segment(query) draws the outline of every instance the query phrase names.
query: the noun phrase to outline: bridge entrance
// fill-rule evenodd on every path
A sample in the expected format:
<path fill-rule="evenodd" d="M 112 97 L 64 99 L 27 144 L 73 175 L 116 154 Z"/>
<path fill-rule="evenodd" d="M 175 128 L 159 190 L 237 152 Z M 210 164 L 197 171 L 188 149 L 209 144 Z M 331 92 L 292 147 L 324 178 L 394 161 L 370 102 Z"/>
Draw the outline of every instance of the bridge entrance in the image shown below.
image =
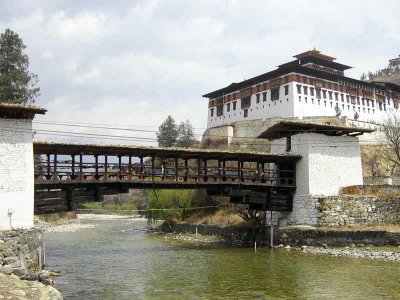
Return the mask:
<path fill-rule="evenodd" d="M 128 192 L 130 188 L 151 189 L 206 189 L 211 193 L 231 196 L 231 202 L 249 204 L 251 208 L 256 209 L 290 211 L 296 186 L 296 163 L 301 157 L 296 155 L 200 149 L 163 148 L 130 146 L 69 144 L 37 142 L 33 144 L 35 159 L 35 214 L 73 210 L 77 203 L 85 201 L 100 201 L 104 195 Z"/>

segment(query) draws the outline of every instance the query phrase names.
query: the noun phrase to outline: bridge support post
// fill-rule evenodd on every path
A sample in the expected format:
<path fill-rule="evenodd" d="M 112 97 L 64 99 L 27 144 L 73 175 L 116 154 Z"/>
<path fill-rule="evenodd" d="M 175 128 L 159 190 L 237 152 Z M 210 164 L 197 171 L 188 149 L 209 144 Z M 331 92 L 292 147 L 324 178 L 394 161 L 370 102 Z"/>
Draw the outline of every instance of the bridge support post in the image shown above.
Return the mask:
<path fill-rule="evenodd" d="M 186 158 L 184 162 L 185 168 L 185 173 L 184 182 L 187 182 L 188 180 L 189 171 L 188 168 L 188 161 Z"/>
<path fill-rule="evenodd" d="M 99 178 L 99 170 L 98 159 L 98 155 L 94 155 L 95 159 L 95 180 L 99 180 L 100 176 Z"/>
<path fill-rule="evenodd" d="M 104 174 L 103 178 L 105 182 L 106 181 L 108 180 L 108 156 L 106 155 L 104 155 L 104 161 L 105 159 L 104 166 Z"/>
<path fill-rule="evenodd" d="M 128 168 L 128 181 L 131 181 L 132 177 L 132 157 L 133 156 L 129 155 Z"/>
<path fill-rule="evenodd" d="M 66 193 L 66 197 L 67 207 L 68 211 L 74 210 L 75 208 L 75 204 L 73 198 L 73 188 L 72 186 L 68 186 L 65 191 Z"/>
<path fill-rule="evenodd" d="M 34 169 L 33 137 L 32 122 L 35 114 L 44 114 L 47 110 L 34 106 L 0 103 L 0 173 L 0 230 L 8 230 L 12 228 L 29 228 L 33 227 L 34 207 L 34 184 L 35 180 Z M 48 157 L 46 180 L 51 178 L 49 160 L 49 154 Z"/>
<path fill-rule="evenodd" d="M 73 180 L 76 178 L 75 171 L 75 155 L 71 155 L 71 174 L 70 179 Z"/>
<path fill-rule="evenodd" d="M 178 171 L 179 163 L 177 155 L 174 159 L 175 159 L 175 182 L 178 183 L 179 179 L 179 169 Z"/>
<path fill-rule="evenodd" d="M 100 202 L 101 201 L 100 197 L 101 199 L 100 190 L 100 184 L 96 184 L 95 186 L 94 193 L 94 197 L 96 202 Z"/>
<path fill-rule="evenodd" d="M 48 154 L 46 155 L 47 161 L 47 170 L 46 179 L 49 180 L 50 180 L 52 176 L 51 173 L 50 157 L 50 154 Z"/>
<path fill-rule="evenodd" d="M 79 155 L 80 158 L 79 163 L 79 179 L 80 181 L 84 180 L 83 169 L 83 154 L 82 151 Z"/>

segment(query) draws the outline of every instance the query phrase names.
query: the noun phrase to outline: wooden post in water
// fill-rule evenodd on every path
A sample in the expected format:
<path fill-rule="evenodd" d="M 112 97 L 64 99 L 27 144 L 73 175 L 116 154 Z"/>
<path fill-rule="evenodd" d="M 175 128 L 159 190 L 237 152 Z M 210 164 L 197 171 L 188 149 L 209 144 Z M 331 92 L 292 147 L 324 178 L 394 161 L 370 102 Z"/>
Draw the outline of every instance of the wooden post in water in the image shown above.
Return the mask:
<path fill-rule="evenodd" d="M 271 209 L 270 214 L 270 220 L 271 224 L 270 229 L 270 244 L 272 250 L 273 247 L 273 221 L 272 216 L 273 218 L 273 213 Z"/>

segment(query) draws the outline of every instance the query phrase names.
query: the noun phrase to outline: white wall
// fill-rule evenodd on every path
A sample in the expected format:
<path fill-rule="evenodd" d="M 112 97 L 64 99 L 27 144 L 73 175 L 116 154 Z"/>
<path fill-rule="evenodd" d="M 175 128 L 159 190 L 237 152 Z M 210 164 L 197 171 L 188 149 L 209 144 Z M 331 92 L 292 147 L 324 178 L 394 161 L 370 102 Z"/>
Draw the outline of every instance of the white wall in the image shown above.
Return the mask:
<path fill-rule="evenodd" d="M 230 112 L 227 111 L 227 104 L 224 104 L 223 116 L 216 116 L 216 107 L 214 107 L 214 114 L 212 118 L 210 108 L 208 108 L 208 123 L 207 127 L 210 128 L 241 121 L 252 120 L 256 120 L 258 119 L 263 120 L 276 117 L 288 118 L 293 117 L 294 112 L 293 97 L 294 82 L 291 82 L 280 86 L 280 96 L 279 100 L 273 101 L 271 99 L 271 90 L 260 91 L 260 100 L 258 104 L 256 94 L 251 95 L 251 104 L 248 110 L 248 116 L 244 118 L 244 111 L 241 107 L 241 99 L 236 99 L 236 110 L 232 110 L 232 100 L 230 103 Z M 289 94 L 285 95 L 284 86 L 289 85 Z M 267 92 L 267 96 L 266 101 L 263 101 L 263 92 Z"/>
<path fill-rule="evenodd" d="M 17 228 L 29 228 L 33 226 L 34 203 L 34 174 L 33 155 L 32 132 L 32 120 L 0 119 L 0 229 L 6 229 L 10 228 L 10 219 L 8 214 L 9 208 L 13 211 L 11 222 L 12 227 Z"/>
<path fill-rule="evenodd" d="M 251 105 L 248 111 L 248 116 L 245 118 L 240 104 L 241 100 L 237 98 L 237 107 L 235 111 L 232 110 L 232 100 L 230 103 L 231 108 L 229 112 L 227 110 L 227 104 L 224 104 L 223 116 L 216 116 L 216 107 L 214 107 L 214 114 L 212 118 L 210 108 L 208 108 L 208 120 L 207 127 L 210 128 L 242 121 L 255 120 L 264 120 L 270 118 L 296 118 L 326 116 L 336 116 L 335 106 L 338 105 L 342 112 L 341 116 L 346 116 L 350 119 L 354 119 L 355 111 L 359 116 L 358 120 L 370 123 L 380 123 L 387 119 L 388 114 L 399 112 L 400 109 L 395 109 L 392 98 L 387 97 L 381 111 L 376 100 L 373 100 L 373 107 L 371 101 L 368 106 L 366 101 L 362 102 L 362 97 L 359 97 L 359 104 L 352 104 L 347 102 L 347 98 L 348 94 L 324 88 L 321 89 L 321 99 L 317 100 L 316 91 L 314 86 L 296 82 L 291 82 L 280 86 L 280 97 L 278 101 L 271 101 L 271 90 L 266 90 L 268 99 L 264 102 L 262 98 L 262 93 L 266 91 L 260 91 L 260 103 L 256 103 L 257 96 L 254 93 L 251 97 Z M 289 94 L 284 96 L 284 86 L 289 85 Z M 297 85 L 301 85 L 301 93 L 298 94 Z M 304 87 L 308 87 L 308 94 L 304 95 Z M 326 98 L 323 98 L 322 90 L 326 90 Z M 311 96 L 311 87 L 314 87 L 314 96 Z M 332 100 L 329 99 L 329 92 L 332 92 Z M 344 103 L 341 99 L 341 93 L 344 97 Z M 338 93 L 338 100 L 336 100 L 335 93 Z"/>
<path fill-rule="evenodd" d="M 318 221 L 317 218 L 316 195 L 337 195 L 341 187 L 363 184 L 361 157 L 358 139 L 356 137 L 342 136 L 336 137 L 313 133 L 305 133 L 292 136 L 292 149 L 289 153 L 301 155 L 302 159 L 296 164 L 296 190 L 293 201 L 293 211 L 289 213 L 279 213 L 278 215 L 281 220 L 281 225 L 292 225 L 299 224 L 316 225 Z M 272 141 L 271 153 L 281 153 L 285 151 L 286 145 L 286 139 L 281 139 Z"/>
<path fill-rule="evenodd" d="M 297 163 L 296 172 L 296 180 L 297 184 L 296 195 L 337 195 L 341 187 L 355 185 L 363 185 L 361 157 L 359 143 L 357 137 L 343 136 L 327 136 L 323 134 L 313 133 L 303 133 L 292 136 L 292 148 L 291 153 L 301 155 L 302 159 Z M 272 142 L 271 152 L 281 153 L 285 151 L 285 139 L 280 139 Z"/>

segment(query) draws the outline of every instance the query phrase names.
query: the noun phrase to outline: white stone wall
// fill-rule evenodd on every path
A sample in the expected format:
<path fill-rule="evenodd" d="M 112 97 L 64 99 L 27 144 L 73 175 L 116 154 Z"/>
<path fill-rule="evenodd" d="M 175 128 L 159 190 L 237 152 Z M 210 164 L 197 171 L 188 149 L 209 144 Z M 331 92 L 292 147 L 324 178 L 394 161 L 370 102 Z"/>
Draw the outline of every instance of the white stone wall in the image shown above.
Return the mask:
<path fill-rule="evenodd" d="M 293 212 L 281 215 L 281 222 L 284 224 L 301 224 L 314 225 L 318 224 L 317 211 L 316 196 L 325 195 L 337 195 L 341 187 L 363 184 L 361 157 L 358 139 L 355 137 L 343 136 L 335 137 L 314 133 L 305 133 L 292 136 L 292 148 L 291 153 L 301 155 L 302 159 L 296 164 L 296 191 L 293 202 Z M 272 142 L 271 153 L 281 153 L 285 151 L 286 145 L 285 139 L 280 139 Z"/>
<path fill-rule="evenodd" d="M 32 120 L 0 119 L 0 229 L 6 229 L 10 228 L 9 210 L 12 212 L 11 219 L 11 226 L 14 228 L 29 228 L 33 226 L 34 196 L 34 168 L 33 155 L 32 132 Z"/>
<path fill-rule="evenodd" d="M 297 164 L 296 174 L 297 190 L 296 194 L 301 195 L 337 195 L 341 187 L 353 185 L 363 185 L 361 157 L 359 142 L 356 137 L 344 136 L 327 136 L 323 134 L 313 133 L 304 133 L 292 136 L 292 154 L 298 154 L 303 157 Z M 280 139 L 272 142 L 271 151 L 277 153 L 285 152 L 286 144 L 285 139 Z"/>
<path fill-rule="evenodd" d="M 241 107 L 241 99 L 234 100 L 236 103 L 236 110 L 233 110 L 232 100 L 230 103 L 230 112 L 227 111 L 227 104 L 224 104 L 223 116 L 216 116 L 216 107 L 214 107 L 214 113 L 212 118 L 211 115 L 211 111 L 208 107 L 208 128 L 224 125 L 241 121 L 252 120 L 263 120 L 276 117 L 288 118 L 293 117 L 294 113 L 293 94 L 295 85 L 293 81 L 289 83 L 282 85 L 279 92 L 280 97 L 279 100 L 273 101 L 271 99 L 271 90 L 265 90 L 251 96 L 251 104 L 248 110 L 248 116 L 244 118 L 244 111 Z M 289 86 L 289 91 L 288 95 L 285 95 L 285 90 L 284 86 Z M 263 92 L 267 92 L 267 96 L 266 101 L 263 101 Z M 260 94 L 260 98 L 259 103 L 257 103 L 257 94 Z"/>

